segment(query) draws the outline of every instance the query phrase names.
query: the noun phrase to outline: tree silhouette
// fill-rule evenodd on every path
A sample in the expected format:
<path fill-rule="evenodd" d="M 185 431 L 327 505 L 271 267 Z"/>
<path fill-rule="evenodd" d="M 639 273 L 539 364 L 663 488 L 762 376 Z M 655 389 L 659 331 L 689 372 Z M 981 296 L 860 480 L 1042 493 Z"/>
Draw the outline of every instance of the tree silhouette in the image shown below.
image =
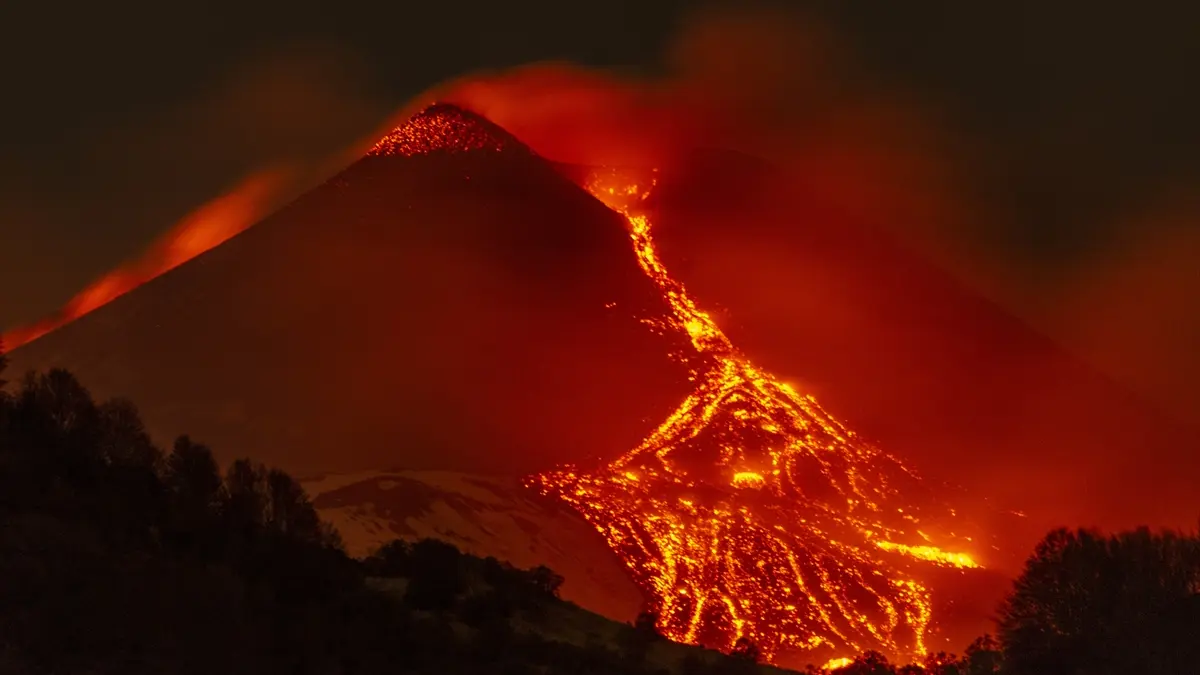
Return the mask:
<path fill-rule="evenodd" d="M 177 439 L 166 461 L 166 483 L 177 503 L 182 511 L 196 511 L 213 512 L 221 501 L 223 484 L 216 461 L 210 449 L 206 446 L 192 442 L 185 434 Z"/>
<path fill-rule="evenodd" d="M 167 525 L 166 538 L 171 546 L 210 558 L 222 543 L 217 537 L 218 515 L 224 497 L 223 484 L 217 464 L 209 447 L 192 442 L 187 435 L 178 438 L 166 459 L 164 481 L 169 505 L 170 521 Z"/>
<path fill-rule="evenodd" d="M 1039 543 L 1000 611 L 999 629 L 1007 673 L 1050 675 L 1074 673 L 1158 673 L 1197 672 L 1200 668 L 1200 645 L 1184 636 L 1200 624 L 1196 597 L 1200 590 L 1200 546 L 1197 537 L 1168 532 L 1154 534 L 1145 528 L 1108 537 L 1089 530 L 1055 530 Z"/>
<path fill-rule="evenodd" d="M 658 615 L 649 611 L 642 611 L 628 629 L 621 631 L 618 637 L 621 650 L 628 661 L 639 664 L 644 662 L 652 644 L 663 639 L 657 628 Z"/>
<path fill-rule="evenodd" d="M 411 559 L 412 545 L 403 540 L 397 539 L 383 545 L 370 555 L 364 562 L 368 574 L 379 577 L 408 577 L 411 573 Z"/>
<path fill-rule="evenodd" d="M 261 534 L 266 525 L 265 516 L 268 501 L 267 492 L 266 469 L 262 465 L 253 463 L 246 458 L 233 461 L 226 470 L 224 480 L 224 505 L 221 513 L 225 528 L 231 538 L 230 545 L 243 553 Z"/>
<path fill-rule="evenodd" d="M 647 610 L 639 613 L 633 624 L 635 631 L 644 636 L 651 641 L 663 639 L 663 635 L 658 628 L 659 617 L 658 613 Z"/>
<path fill-rule="evenodd" d="M 99 430 L 98 410 L 88 391 L 66 370 L 56 369 L 44 374 L 29 373 L 22 380 L 20 387 L 7 403 L 6 441 L 1 449 L 9 465 L 2 478 L 7 499 L 26 508 L 49 509 L 61 514 L 90 510 L 99 507 L 95 488 L 101 484 L 105 466 L 96 443 Z"/>
<path fill-rule="evenodd" d="M 543 565 L 539 565 L 529 571 L 529 579 L 535 589 L 549 598 L 557 598 L 561 587 L 564 582 L 564 577 Z"/>
<path fill-rule="evenodd" d="M 846 666 L 833 670 L 838 675 L 894 675 L 895 669 L 881 652 L 871 650 L 856 656 L 852 662 Z"/>
<path fill-rule="evenodd" d="M 98 487 L 99 498 L 98 513 L 105 513 L 110 522 L 104 528 L 110 531 L 120 531 L 122 536 L 130 540 L 148 540 L 154 527 L 161 522 L 165 512 L 164 491 L 160 475 L 163 460 L 162 453 L 152 442 L 133 403 L 124 399 L 114 399 L 101 404 L 98 409 L 98 429 L 95 447 L 104 465 L 105 480 Z"/>
<path fill-rule="evenodd" d="M 98 446 L 106 462 L 113 466 L 136 467 L 157 471 L 162 458 L 160 451 L 155 447 L 145 429 L 144 424 L 135 405 L 130 400 L 118 398 L 104 402 L 98 407 L 99 425 Z"/>
<path fill-rule="evenodd" d="M 453 545 L 434 539 L 424 539 L 413 544 L 410 553 L 410 572 L 409 581 L 404 600 L 417 609 L 428 610 L 445 610 L 450 608 L 456 600 L 466 589 L 465 576 L 462 568 L 461 553 Z"/>
<path fill-rule="evenodd" d="M 53 369 L 43 374 L 30 373 L 26 375 L 18 392 L 14 412 L 28 441 L 40 446 L 38 459 L 39 472 L 52 471 L 60 483 L 79 485 L 92 482 L 102 460 L 95 445 L 99 422 L 99 412 L 90 394 L 74 376 L 62 369 Z"/>
<path fill-rule="evenodd" d="M 761 658 L 761 650 L 751 641 L 747 638 L 743 636 L 736 640 L 729 654 L 733 658 L 752 663 L 758 663 Z"/>
<path fill-rule="evenodd" d="M 298 540 L 319 544 L 325 543 L 326 532 L 321 527 L 321 523 L 315 509 L 302 488 L 291 476 L 279 469 L 271 469 L 266 473 L 267 500 L 266 525 L 276 532 Z"/>
<path fill-rule="evenodd" d="M 960 663 L 959 675 L 997 675 L 1001 672 L 1003 665 L 1003 654 L 1000 643 L 991 634 L 985 634 L 972 642 L 966 649 Z"/>
<path fill-rule="evenodd" d="M 8 361 L 2 337 L 0 335 L 0 441 L 7 439 L 9 435 L 10 396 L 6 388 L 7 382 L 4 378 L 4 373 L 8 365 Z M 4 469 L 4 457 L 3 448 L 0 446 L 0 472 Z M 2 650 L 0 652 L 0 663 L 4 659 Z M 4 486 L 0 481 L 0 487 Z"/>
<path fill-rule="evenodd" d="M 922 671 L 930 675 L 964 675 L 962 671 L 962 662 L 955 654 L 939 651 L 939 652 L 926 654 L 922 666 Z"/>
<path fill-rule="evenodd" d="M 4 388 L 7 382 L 3 377 L 4 372 L 8 365 L 8 359 L 3 337 L 0 335 L 0 389 Z M 3 392 L 0 392 L 0 396 L 3 396 Z"/>

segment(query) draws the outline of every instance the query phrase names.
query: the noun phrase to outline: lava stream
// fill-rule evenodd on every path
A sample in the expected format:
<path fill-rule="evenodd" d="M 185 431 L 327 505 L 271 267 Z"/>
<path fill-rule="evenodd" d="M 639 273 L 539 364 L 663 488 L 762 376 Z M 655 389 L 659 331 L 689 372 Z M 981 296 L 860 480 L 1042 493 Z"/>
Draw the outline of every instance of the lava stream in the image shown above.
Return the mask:
<path fill-rule="evenodd" d="M 957 567 L 978 566 L 968 554 L 947 552 L 929 542 L 936 524 L 923 511 L 926 493 L 919 478 L 895 459 L 864 443 L 814 401 L 751 363 L 669 273 L 657 253 L 649 214 L 642 208 L 654 181 L 639 181 L 615 171 L 596 172 L 587 187 L 592 194 L 625 217 L 640 268 L 655 282 L 672 310 L 665 325 L 688 337 L 693 352 L 679 355 L 691 366 L 696 387 L 674 412 L 637 447 L 598 471 L 582 472 L 570 467 L 532 477 L 529 482 L 546 494 L 563 499 L 594 525 L 626 563 L 633 578 L 651 595 L 661 630 L 672 639 L 727 649 L 742 636 L 757 644 L 768 658 L 790 651 L 822 651 L 842 656 L 873 648 L 907 658 L 925 653 L 932 608 L 929 589 L 907 570 L 914 561 Z"/>

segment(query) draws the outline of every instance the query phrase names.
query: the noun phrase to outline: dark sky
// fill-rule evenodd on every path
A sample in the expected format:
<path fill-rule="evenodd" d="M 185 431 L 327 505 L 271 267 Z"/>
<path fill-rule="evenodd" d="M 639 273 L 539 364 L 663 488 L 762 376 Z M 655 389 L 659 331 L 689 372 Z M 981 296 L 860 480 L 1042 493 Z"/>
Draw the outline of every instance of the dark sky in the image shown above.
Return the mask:
<path fill-rule="evenodd" d="M 604 66 L 653 67 L 692 2 L 681 0 L 387 2 L 210 2 L 187 7 L 143 0 L 105 3 L 3 3 L 0 7 L 0 74 L 5 102 L 0 112 L 0 328 L 48 314 L 93 278 L 136 253 L 185 213 L 266 164 L 326 157 L 376 127 L 410 96 L 448 77 L 551 58 Z M 826 23 L 878 84 L 916 101 L 961 142 L 957 161 L 980 216 L 945 235 L 948 266 L 1023 317 L 1185 418 L 1200 422 L 1200 398 L 1188 384 L 1200 376 L 1200 283 L 1193 272 L 1200 250 L 1200 89 L 1194 85 L 1200 59 L 1200 7 L 1194 3 L 1012 0 L 1004 3 L 838 1 L 785 4 L 805 8 Z"/>

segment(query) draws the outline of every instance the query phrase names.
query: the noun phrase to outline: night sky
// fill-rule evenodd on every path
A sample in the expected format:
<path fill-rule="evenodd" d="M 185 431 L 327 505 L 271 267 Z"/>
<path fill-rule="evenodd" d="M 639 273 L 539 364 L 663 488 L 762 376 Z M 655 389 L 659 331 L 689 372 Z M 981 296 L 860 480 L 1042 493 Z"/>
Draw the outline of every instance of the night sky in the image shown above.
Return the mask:
<path fill-rule="evenodd" d="M 50 313 L 91 280 L 137 252 L 187 212 L 267 164 L 319 161 L 360 140 L 418 92 L 450 77 L 544 60 L 567 60 L 595 66 L 654 70 L 692 3 L 676 0 L 567 3 L 548 0 L 366 3 L 207 3 L 202 9 L 128 0 L 98 4 L 5 3 L 0 9 L 0 73 L 5 89 L 0 128 L 0 327 L 10 327 Z M 1200 127 L 1200 90 L 1194 84 L 1200 56 L 1200 7 L 1192 3 L 1043 2 L 1016 0 L 988 7 L 959 2 L 896 3 L 842 2 L 786 4 L 808 9 L 810 22 L 824 26 L 870 87 L 910 102 L 946 136 L 969 215 L 933 231 L 900 227 L 914 243 L 973 286 L 1184 420 L 1200 423 L 1200 395 L 1192 385 L 1200 376 L 1200 277 Z M 787 63 L 780 68 L 812 69 L 813 63 Z"/>

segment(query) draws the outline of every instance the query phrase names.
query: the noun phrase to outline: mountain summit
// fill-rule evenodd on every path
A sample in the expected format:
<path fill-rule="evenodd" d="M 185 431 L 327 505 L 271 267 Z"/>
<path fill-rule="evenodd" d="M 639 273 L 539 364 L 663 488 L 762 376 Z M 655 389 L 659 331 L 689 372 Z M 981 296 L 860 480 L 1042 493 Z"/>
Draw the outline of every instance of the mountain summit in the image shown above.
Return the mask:
<path fill-rule="evenodd" d="M 401 156 L 408 157 L 441 153 L 456 154 L 475 152 L 502 152 L 508 154 L 534 154 L 527 146 L 500 127 L 482 116 L 453 104 L 436 103 L 413 116 L 380 139 L 368 152 L 367 156 Z"/>

